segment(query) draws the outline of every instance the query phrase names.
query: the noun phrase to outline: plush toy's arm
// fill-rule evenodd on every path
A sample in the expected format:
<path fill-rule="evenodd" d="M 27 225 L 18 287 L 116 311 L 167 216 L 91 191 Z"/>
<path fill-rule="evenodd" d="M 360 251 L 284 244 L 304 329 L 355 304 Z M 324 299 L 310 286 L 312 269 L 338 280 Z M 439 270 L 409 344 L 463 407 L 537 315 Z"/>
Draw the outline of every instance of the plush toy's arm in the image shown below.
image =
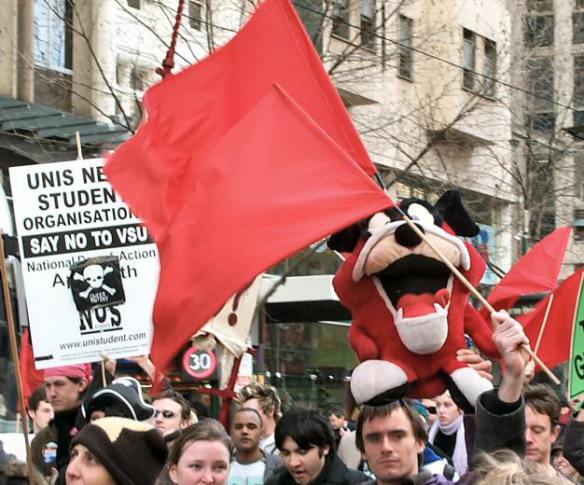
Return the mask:
<path fill-rule="evenodd" d="M 489 322 L 485 320 L 479 312 L 471 305 L 467 303 L 465 313 L 465 332 L 470 335 L 473 340 L 481 352 L 485 354 L 489 357 L 499 359 L 500 355 L 492 340 L 492 336 L 493 332 Z"/>
<path fill-rule="evenodd" d="M 366 360 L 379 359 L 379 351 L 377 346 L 373 339 L 367 334 L 357 325 L 354 322 L 350 327 L 348 336 L 350 345 L 357 354 L 359 361 L 362 362 Z"/>

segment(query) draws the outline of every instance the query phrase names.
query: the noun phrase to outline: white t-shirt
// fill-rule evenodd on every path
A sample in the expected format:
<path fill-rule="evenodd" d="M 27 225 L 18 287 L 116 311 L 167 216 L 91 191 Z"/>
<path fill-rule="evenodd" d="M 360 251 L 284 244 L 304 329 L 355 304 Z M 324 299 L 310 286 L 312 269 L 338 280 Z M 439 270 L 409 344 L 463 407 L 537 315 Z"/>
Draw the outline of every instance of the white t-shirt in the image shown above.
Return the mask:
<path fill-rule="evenodd" d="M 275 443 L 275 434 L 272 434 L 268 436 L 261 439 L 260 443 L 260 447 L 264 453 L 269 454 L 275 454 L 277 453 L 277 449 Z"/>
<path fill-rule="evenodd" d="M 236 461 L 237 460 L 232 461 L 228 481 L 229 485 L 263 485 L 263 477 L 266 465 L 263 459 L 257 461 L 249 464 L 242 464 Z"/>

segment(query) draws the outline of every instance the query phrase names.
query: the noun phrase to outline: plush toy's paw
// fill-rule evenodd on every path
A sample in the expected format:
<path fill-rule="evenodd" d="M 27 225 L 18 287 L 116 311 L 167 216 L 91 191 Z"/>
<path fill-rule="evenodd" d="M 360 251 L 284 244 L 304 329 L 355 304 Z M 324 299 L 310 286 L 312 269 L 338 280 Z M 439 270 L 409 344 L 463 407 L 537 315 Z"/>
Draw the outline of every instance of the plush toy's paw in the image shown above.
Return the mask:
<path fill-rule="evenodd" d="M 388 401 L 402 397 L 406 394 L 408 383 L 407 375 L 402 368 L 393 363 L 383 360 L 369 360 L 361 363 L 354 370 L 351 376 L 351 391 L 357 404 L 367 404 L 378 405 Z"/>
<path fill-rule="evenodd" d="M 474 408 L 481 393 L 494 389 L 492 383 L 487 379 L 483 377 L 475 370 L 469 367 L 463 367 L 452 372 L 449 377 L 456 387 L 459 392 L 466 401 Z M 467 406 L 460 406 L 464 408 Z"/>

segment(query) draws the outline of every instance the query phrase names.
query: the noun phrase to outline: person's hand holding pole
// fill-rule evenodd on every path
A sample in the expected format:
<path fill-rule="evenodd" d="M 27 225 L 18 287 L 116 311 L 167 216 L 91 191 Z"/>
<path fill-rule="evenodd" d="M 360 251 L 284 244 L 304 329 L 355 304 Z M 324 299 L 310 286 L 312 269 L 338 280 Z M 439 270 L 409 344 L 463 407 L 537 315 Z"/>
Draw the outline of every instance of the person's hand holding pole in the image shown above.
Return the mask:
<path fill-rule="evenodd" d="M 517 402 L 521 396 L 525 369 L 530 357 L 527 349 L 529 345 L 529 341 L 524 332 L 521 324 L 511 317 L 504 311 L 500 311 L 491 314 L 491 317 L 497 325 L 493 337 L 493 341 L 500 353 L 504 364 L 503 375 L 501 383 L 498 392 L 498 397 L 503 401 L 509 403 Z"/>

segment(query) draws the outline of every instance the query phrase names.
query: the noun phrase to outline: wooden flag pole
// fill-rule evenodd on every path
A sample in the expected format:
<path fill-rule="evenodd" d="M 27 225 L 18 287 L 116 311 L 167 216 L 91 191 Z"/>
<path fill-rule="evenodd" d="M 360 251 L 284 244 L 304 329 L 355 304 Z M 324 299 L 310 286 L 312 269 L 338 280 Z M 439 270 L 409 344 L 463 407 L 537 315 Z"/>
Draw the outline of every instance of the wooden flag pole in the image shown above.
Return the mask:
<path fill-rule="evenodd" d="M 555 294 L 551 293 L 546 310 L 542 324 L 538 336 L 534 350 L 534 354 L 537 355 L 539 350 L 544 331 L 547 324 L 548 319 L 552 304 L 553 303 L 554 295 Z"/>
<path fill-rule="evenodd" d="M 102 358 L 101 363 L 101 371 L 102 383 L 102 387 L 104 387 L 104 389 L 107 385 L 106 373 L 105 364 L 106 360 Z"/>
<path fill-rule="evenodd" d="M 31 450 L 29 440 L 29 435 L 28 418 L 26 412 L 26 402 L 25 404 L 18 354 L 15 325 L 14 321 L 8 281 L 8 275 L 5 258 L 5 253 L 3 235 L 0 230 L 0 272 L 2 279 L 2 283 L 9 336 L 10 345 L 16 380 L 19 401 L 20 413 L 25 444 L 29 479 L 29 483 L 35 484 L 34 473 Z"/>
<path fill-rule="evenodd" d="M 483 305 L 488 309 L 491 314 L 497 312 L 494 308 L 462 274 L 444 255 L 425 235 L 404 212 L 403 217 L 406 222 L 414 231 L 433 251 L 451 271 Z M 529 347 L 528 345 L 523 345 L 524 348 L 530 356 L 548 376 L 555 385 L 560 385 L 560 381 Z"/>
<path fill-rule="evenodd" d="M 81 145 L 81 141 L 79 131 L 77 131 L 75 132 L 76 140 L 77 151 L 78 157 L 77 155 L 77 160 L 83 160 L 82 149 Z"/>

